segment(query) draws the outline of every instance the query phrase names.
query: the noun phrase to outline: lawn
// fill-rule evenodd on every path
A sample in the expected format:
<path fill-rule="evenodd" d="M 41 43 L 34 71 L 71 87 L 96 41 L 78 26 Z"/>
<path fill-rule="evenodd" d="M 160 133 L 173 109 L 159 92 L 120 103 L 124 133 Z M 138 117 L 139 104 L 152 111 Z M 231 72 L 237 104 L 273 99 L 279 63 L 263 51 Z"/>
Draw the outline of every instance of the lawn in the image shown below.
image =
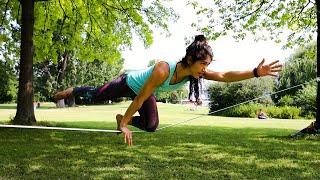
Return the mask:
<path fill-rule="evenodd" d="M 134 147 L 129 147 L 123 144 L 123 136 L 112 133 L 50 130 L 24 129 L 0 128 L 0 179 L 320 179 L 320 141 L 318 137 L 309 137 L 297 139 L 291 138 L 288 135 L 308 125 L 311 120 L 282 120 L 278 119 L 262 120 L 251 118 L 231 118 L 212 116 L 203 116 L 209 112 L 206 108 L 200 108 L 195 111 L 190 111 L 190 106 L 163 104 L 159 103 L 160 128 L 194 118 L 196 119 L 174 126 L 162 129 L 154 133 L 134 133 Z M 114 105 L 100 106 L 85 106 L 73 108 L 57 109 L 51 104 L 43 104 L 35 112 L 38 124 L 54 125 L 66 127 L 93 128 L 114 130 L 116 126 L 115 121 L 115 114 L 125 112 L 128 102 Z M 15 115 L 15 105 L 0 105 L 0 122 L 4 123 Z"/>

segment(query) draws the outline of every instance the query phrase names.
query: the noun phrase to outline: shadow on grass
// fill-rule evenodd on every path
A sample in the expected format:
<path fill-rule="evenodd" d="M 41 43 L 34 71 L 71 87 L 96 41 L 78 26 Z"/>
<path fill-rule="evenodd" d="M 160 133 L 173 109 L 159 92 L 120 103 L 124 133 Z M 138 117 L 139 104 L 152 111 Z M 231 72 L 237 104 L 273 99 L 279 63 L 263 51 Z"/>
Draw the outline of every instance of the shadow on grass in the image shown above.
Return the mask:
<path fill-rule="evenodd" d="M 154 133 L 133 133 L 135 146 L 129 147 L 123 144 L 123 135 L 118 136 L 114 133 L 106 133 L 50 130 L 18 129 L 0 129 L 0 160 L 0 173 L 4 179 L 17 179 L 21 178 L 32 179 L 154 179 L 278 179 L 317 179 L 320 174 L 318 168 L 320 164 L 320 143 L 319 139 L 312 140 L 304 139 L 297 140 L 289 138 L 290 130 L 278 129 L 220 128 L 189 126 L 179 126 L 158 131 Z M 114 127 L 114 124 L 105 124 L 106 128 Z"/>

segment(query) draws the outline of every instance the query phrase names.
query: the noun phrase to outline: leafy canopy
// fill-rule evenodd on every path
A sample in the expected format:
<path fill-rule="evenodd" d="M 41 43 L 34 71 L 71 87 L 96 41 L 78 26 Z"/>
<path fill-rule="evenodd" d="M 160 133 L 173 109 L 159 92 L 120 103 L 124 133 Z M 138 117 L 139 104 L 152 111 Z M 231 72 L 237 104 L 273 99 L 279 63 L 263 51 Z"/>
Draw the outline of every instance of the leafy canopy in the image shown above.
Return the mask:
<path fill-rule="evenodd" d="M 233 37 L 239 40 L 243 40 L 250 32 L 255 36 L 256 40 L 269 38 L 277 42 L 281 42 L 281 35 L 288 35 L 286 47 L 292 47 L 296 44 L 302 44 L 306 42 L 310 42 L 315 36 L 317 32 L 316 2 L 311 0 L 246 0 L 248 1 L 238 0 L 229 1 L 221 0 L 217 0 L 213 1 L 189 1 L 189 5 L 193 6 L 193 8 L 197 10 L 198 22 L 192 25 L 205 34 L 209 38 L 214 40 L 223 35 L 227 35 L 229 33 L 233 33 Z"/>
<path fill-rule="evenodd" d="M 61 54 L 68 51 L 73 51 L 75 57 L 84 60 L 92 61 L 97 59 L 111 62 L 114 59 L 119 59 L 121 55 L 120 51 L 124 48 L 131 47 L 131 40 L 134 33 L 143 41 L 145 46 L 149 46 L 153 40 L 150 25 L 161 28 L 167 32 L 168 28 L 166 22 L 170 19 L 176 19 L 177 16 L 172 9 L 164 6 L 162 2 L 166 0 L 155 0 L 146 2 L 142 0 L 53 0 L 54 1 L 35 2 L 34 48 L 35 55 L 34 62 L 40 62 L 50 60 L 56 63 Z M 20 29 L 21 9 L 19 1 L 7 0 L 6 2 L 2 1 L 0 3 L 1 14 L 0 45 L 2 52 L 12 56 L 19 57 L 20 39 Z"/>

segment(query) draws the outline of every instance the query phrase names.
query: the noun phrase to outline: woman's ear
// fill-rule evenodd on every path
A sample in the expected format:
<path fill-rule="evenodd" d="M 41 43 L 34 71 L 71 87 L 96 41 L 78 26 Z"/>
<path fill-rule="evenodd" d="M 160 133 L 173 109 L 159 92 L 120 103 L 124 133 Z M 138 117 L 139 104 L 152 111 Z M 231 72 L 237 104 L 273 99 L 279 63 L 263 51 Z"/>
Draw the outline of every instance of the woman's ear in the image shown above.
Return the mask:
<path fill-rule="evenodd" d="M 187 56 L 187 61 L 188 65 L 192 65 L 192 57 L 191 56 Z"/>

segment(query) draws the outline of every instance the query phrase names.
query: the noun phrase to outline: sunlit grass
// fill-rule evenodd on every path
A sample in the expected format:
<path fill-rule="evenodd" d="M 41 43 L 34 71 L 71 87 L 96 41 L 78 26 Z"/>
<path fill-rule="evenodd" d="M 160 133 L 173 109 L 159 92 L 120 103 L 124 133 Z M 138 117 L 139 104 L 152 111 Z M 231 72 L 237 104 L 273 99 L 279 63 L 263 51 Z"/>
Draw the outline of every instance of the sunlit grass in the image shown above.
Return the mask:
<path fill-rule="evenodd" d="M 123 144 L 123 136 L 110 133 L 67 131 L 27 129 L 18 129 L 0 128 L 0 179 L 318 179 L 320 175 L 319 169 L 320 165 L 320 143 L 319 138 L 309 138 L 295 139 L 287 136 L 291 133 L 308 125 L 311 121 L 303 120 L 281 120 L 277 119 L 261 120 L 250 118 L 230 118 L 210 116 L 201 116 L 208 113 L 207 109 L 203 108 L 191 112 L 189 106 L 173 105 L 159 103 L 160 127 L 195 117 L 201 118 L 161 130 L 154 133 L 134 133 L 134 147 L 128 147 Z M 122 103 L 117 105 L 99 106 L 91 106 L 62 109 L 54 109 L 52 104 L 45 105 L 35 111 L 38 122 L 50 125 L 55 124 L 68 127 L 111 129 L 116 129 L 114 116 L 118 113 L 124 113 L 128 103 Z M 10 116 L 14 116 L 15 110 L 5 107 L 9 105 L 0 105 L 0 121 L 8 121 Z"/>

